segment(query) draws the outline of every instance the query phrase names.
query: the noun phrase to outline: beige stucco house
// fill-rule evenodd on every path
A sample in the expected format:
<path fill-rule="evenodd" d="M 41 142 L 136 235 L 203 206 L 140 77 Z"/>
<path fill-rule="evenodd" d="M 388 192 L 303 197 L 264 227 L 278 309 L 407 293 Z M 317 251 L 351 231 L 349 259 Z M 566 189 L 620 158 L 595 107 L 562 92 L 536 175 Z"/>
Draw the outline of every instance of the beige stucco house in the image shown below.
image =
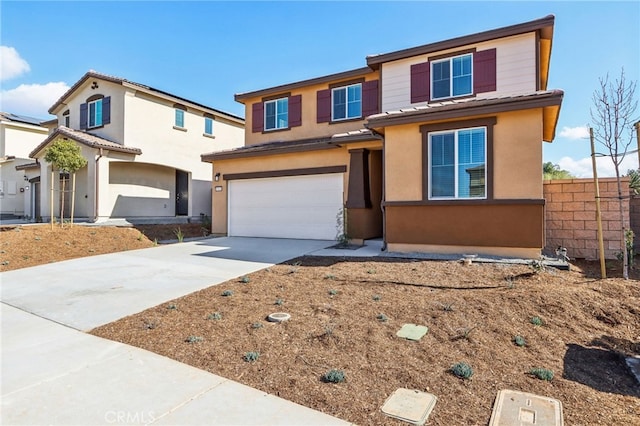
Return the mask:
<path fill-rule="evenodd" d="M 24 179 L 23 167 L 33 162 L 29 157 L 29 152 L 47 136 L 48 129 L 40 125 L 41 120 L 34 118 L 4 112 L 0 112 L 0 218 L 25 218 L 30 216 L 32 197 L 31 183 Z"/>
<path fill-rule="evenodd" d="M 547 89 L 555 17 L 548 16 L 541 19 L 366 58 L 365 68 L 236 95 L 246 108 L 245 146 L 224 152 L 203 154 L 203 161 L 211 162 L 218 180 L 213 183 L 213 232 L 226 235 L 331 239 L 344 231 L 354 240 L 382 237 L 387 250 L 404 252 L 475 253 L 513 256 L 538 257 L 544 245 L 544 205 L 542 175 L 542 143 L 554 138 L 563 92 Z M 342 229 L 339 218 L 343 207 L 347 211 L 346 230 Z"/>
<path fill-rule="evenodd" d="M 124 218 L 133 220 L 166 221 L 172 218 L 185 219 L 211 215 L 211 169 L 199 161 L 198 154 L 204 151 L 226 150 L 243 145 L 244 119 L 148 86 L 120 78 L 89 71 L 64 94 L 48 111 L 57 118 L 47 123 L 51 128 L 50 133 L 29 155 L 36 160 L 25 172 L 29 180 L 35 184 L 40 195 L 34 216 L 44 218 L 50 217 L 49 209 L 51 165 L 44 161 L 45 149 L 54 141 L 60 138 L 75 141 L 89 164 L 77 173 L 75 217 L 98 221 L 113 218 Z M 54 216 L 59 210 L 60 192 L 54 192 Z M 59 191 L 61 185 L 56 174 L 54 188 Z"/>

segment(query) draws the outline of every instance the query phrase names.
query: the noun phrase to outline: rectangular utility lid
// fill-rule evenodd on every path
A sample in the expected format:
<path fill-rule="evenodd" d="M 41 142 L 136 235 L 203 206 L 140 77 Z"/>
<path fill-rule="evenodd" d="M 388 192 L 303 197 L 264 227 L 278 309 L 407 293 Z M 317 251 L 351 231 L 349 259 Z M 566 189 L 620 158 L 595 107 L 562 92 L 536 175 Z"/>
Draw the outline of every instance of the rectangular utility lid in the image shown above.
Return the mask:
<path fill-rule="evenodd" d="M 561 401 L 552 398 L 511 390 L 500 390 L 496 398 L 489 426 L 528 426 L 532 425 L 541 426 L 564 426 Z"/>
<path fill-rule="evenodd" d="M 417 425 L 423 425 L 434 407 L 437 399 L 435 395 L 416 390 L 412 390 L 403 388 L 399 388 L 387 399 L 381 409 L 383 413 L 391 417 Z"/>
<path fill-rule="evenodd" d="M 397 336 L 399 337 L 417 341 L 421 339 L 428 331 L 428 327 L 420 325 L 412 324 L 404 324 L 401 329 L 397 332 Z"/>

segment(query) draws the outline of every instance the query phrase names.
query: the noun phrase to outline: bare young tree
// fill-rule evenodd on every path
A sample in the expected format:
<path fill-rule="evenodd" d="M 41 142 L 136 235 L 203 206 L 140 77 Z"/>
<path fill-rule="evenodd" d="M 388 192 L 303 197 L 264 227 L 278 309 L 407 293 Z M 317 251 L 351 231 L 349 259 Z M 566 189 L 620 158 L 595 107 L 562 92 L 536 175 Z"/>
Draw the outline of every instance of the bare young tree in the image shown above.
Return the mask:
<path fill-rule="evenodd" d="M 629 196 L 622 193 L 620 166 L 626 155 L 633 141 L 633 124 L 637 120 L 635 116 L 638 102 L 635 96 L 637 82 L 627 80 L 623 68 L 620 77 L 611 82 L 608 74 L 603 78 L 599 78 L 599 87 L 594 91 L 592 99 L 593 105 L 590 111 L 593 124 L 593 130 L 595 139 L 606 148 L 613 163 L 616 175 L 617 183 L 621 229 L 621 243 L 623 262 L 623 277 L 628 280 L 628 267 L 629 263 L 627 245 L 627 225 L 624 218 L 623 200 Z"/>

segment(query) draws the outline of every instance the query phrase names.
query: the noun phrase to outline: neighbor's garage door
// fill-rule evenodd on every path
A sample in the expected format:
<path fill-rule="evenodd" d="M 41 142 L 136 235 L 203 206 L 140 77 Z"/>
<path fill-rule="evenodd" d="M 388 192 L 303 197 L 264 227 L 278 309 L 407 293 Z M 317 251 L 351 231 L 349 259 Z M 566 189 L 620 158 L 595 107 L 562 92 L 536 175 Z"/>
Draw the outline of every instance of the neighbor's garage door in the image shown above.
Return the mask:
<path fill-rule="evenodd" d="M 229 180 L 228 191 L 229 196 L 228 231 L 229 236 L 238 236 L 334 240 L 337 234 L 337 216 L 343 205 L 343 173 L 239 180 Z"/>

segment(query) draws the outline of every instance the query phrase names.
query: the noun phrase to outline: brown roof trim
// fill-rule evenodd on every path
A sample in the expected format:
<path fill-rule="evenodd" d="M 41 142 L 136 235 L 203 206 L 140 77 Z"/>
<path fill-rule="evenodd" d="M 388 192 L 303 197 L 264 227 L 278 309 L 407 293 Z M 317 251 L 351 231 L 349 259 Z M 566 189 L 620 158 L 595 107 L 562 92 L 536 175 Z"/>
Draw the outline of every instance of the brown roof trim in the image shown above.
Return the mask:
<path fill-rule="evenodd" d="M 491 30 L 424 45 L 383 54 L 366 56 L 367 65 L 373 69 L 379 68 L 380 64 L 419 55 L 428 54 L 433 52 L 455 48 L 470 44 L 474 44 L 486 41 L 540 30 L 549 27 L 553 27 L 555 18 L 555 15 L 549 15 L 542 18 L 531 21 Z M 543 34 L 543 38 L 552 38 L 551 32 Z"/>
<path fill-rule="evenodd" d="M 483 99 L 473 99 L 465 101 L 448 103 L 427 107 L 412 108 L 396 112 L 378 114 L 369 117 L 366 127 L 373 128 L 429 121 L 466 117 L 472 115 L 492 114 L 502 112 L 546 107 L 561 104 L 564 93 L 561 89 L 542 92 L 535 92 L 530 94 L 514 96 Z"/>
<path fill-rule="evenodd" d="M 40 164 L 37 162 L 31 162 L 33 163 L 24 164 L 16 166 L 15 167 L 16 170 L 24 170 L 37 168 L 39 169 L 40 168 Z"/>
<path fill-rule="evenodd" d="M 284 142 L 280 141 L 274 142 L 270 142 L 242 147 L 231 150 L 208 153 L 201 155 L 201 161 L 206 162 L 212 162 L 216 160 L 243 158 L 301 152 L 338 148 L 330 142 L 332 142 L 330 138 L 321 138 L 317 139 L 310 139 Z"/>
<path fill-rule="evenodd" d="M 283 177 L 296 176 L 302 176 L 322 174 L 340 173 L 344 173 L 347 169 L 346 165 L 340 165 L 336 166 L 332 166 L 309 168 L 266 171 L 241 173 L 225 174 L 223 176 L 223 180 L 237 180 L 261 178 Z"/>
<path fill-rule="evenodd" d="M 93 70 L 90 70 L 69 89 L 66 93 L 62 95 L 48 111 L 51 114 L 55 114 L 54 112 L 59 106 L 63 105 L 67 98 L 89 79 L 97 79 L 137 89 L 141 89 L 166 99 L 182 101 L 192 105 L 196 107 L 211 111 L 233 122 L 240 124 L 244 124 L 244 118 L 219 110 L 161 90 L 125 79 L 100 73 Z"/>
<path fill-rule="evenodd" d="M 235 99 L 238 103 L 250 98 L 266 96 L 266 95 L 289 91 L 295 89 L 317 84 L 327 83 L 345 79 L 349 79 L 367 74 L 373 71 L 370 67 L 365 67 L 356 69 L 310 79 L 282 85 L 255 91 L 236 94 Z"/>
<path fill-rule="evenodd" d="M 70 139 L 89 147 L 98 149 L 101 148 L 108 150 L 139 155 L 143 152 L 138 148 L 124 146 L 92 134 L 74 130 L 64 126 L 60 126 L 51 134 L 29 154 L 29 158 L 35 158 L 35 156 L 51 142 L 60 137 Z"/>
<path fill-rule="evenodd" d="M 545 205 L 545 199 L 480 199 L 476 200 L 468 199 L 459 199 L 455 200 L 427 200 L 405 201 L 384 201 L 383 206 L 401 207 L 420 206 L 458 206 L 481 205 Z"/>

